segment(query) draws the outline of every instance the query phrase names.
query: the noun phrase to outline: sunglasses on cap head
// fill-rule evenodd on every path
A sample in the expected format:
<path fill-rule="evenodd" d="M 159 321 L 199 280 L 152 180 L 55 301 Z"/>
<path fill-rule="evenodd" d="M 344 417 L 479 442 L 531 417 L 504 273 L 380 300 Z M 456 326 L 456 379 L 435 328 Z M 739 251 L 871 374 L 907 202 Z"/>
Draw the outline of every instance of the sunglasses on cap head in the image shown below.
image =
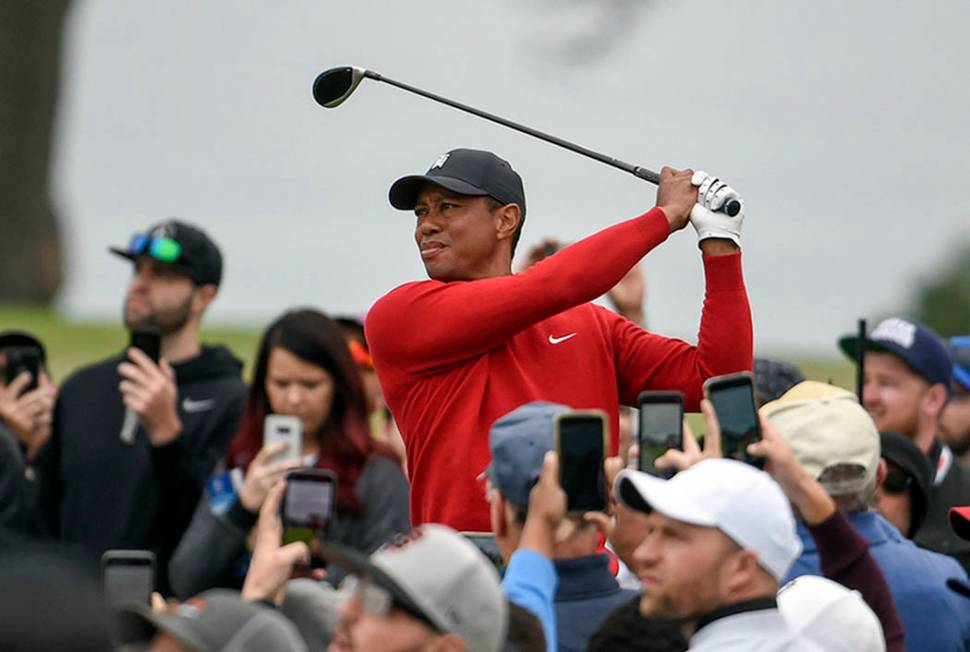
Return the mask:
<path fill-rule="evenodd" d="M 180 243 L 168 236 L 153 237 L 148 234 L 136 233 L 131 238 L 128 247 L 128 253 L 133 256 L 137 256 L 145 254 L 156 260 L 166 263 L 174 263 L 179 259 L 182 253 L 182 247 Z"/>
<path fill-rule="evenodd" d="M 385 616 L 394 608 L 401 610 L 426 624 L 435 631 L 439 631 L 438 627 L 431 622 L 425 615 L 412 609 L 396 600 L 392 594 L 382 587 L 375 584 L 368 578 L 361 578 L 350 573 L 343 579 L 338 589 L 338 595 L 342 601 L 353 598 L 358 600 L 364 610 L 374 615 Z"/>
<path fill-rule="evenodd" d="M 883 484 L 883 490 L 888 493 L 897 494 L 903 494 L 911 485 L 914 479 L 902 470 L 894 469 L 888 469 L 885 476 Z"/>

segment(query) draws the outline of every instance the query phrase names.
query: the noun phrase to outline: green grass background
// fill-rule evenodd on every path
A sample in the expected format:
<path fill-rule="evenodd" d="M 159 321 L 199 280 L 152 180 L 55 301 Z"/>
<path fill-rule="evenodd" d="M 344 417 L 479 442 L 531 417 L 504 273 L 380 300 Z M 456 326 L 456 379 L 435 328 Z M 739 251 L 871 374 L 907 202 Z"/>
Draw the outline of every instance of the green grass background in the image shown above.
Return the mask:
<path fill-rule="evenodd" d="M 0 330 L 21 329 L 32 332 L 42 340 L 47 348 L 50 369 L 56 382 L 61 381 L 77 368 L 118 352 L 127 344 L 128 336 L 120 321 L 120 315 L 117 322 L 73 320 L 53 310 L 0 305 Z M 783 352 L 762 352 L 757 354 L 791 361 L 799 365 L 808 378 L 828 382 L 854 390 L 854 367 L 850 362 L 835 355 L 831 357 L 814 357 L 802 355 L 790 355 Z M 203 342 L 225 344 L 245 363 L 245 375 L 249 378 L 260 332 L 259 328 L 204 327 L 202 337 Z M 692 427 L 696 425 L 703 429 L 699 421 L 695 423 L 692 416 Z"/>

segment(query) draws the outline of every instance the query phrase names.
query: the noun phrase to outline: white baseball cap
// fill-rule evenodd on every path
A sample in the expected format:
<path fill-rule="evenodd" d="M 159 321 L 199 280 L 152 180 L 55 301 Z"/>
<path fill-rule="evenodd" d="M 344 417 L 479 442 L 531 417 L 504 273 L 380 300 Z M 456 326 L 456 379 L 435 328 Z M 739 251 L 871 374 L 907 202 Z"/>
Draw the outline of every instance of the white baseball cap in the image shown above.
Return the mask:
<path fill-rule="evenodd" d="M 410 611 L 421 614 L 441 632 L 454 633 L 461 637 L 470 652 L 497 652 L 506 640 L 508 608 L 496 570 L 474 544 L 450 528 L 435 524 L 424 524 L 378 550 L 368 557 L 348 547 L 335 544 L 324 544 L 321 549 L 325 557 L 353 574 L 370 577 L 371 581 L 383 588 Z"/>
<path fill-rule="evenodd" d="M 810 641 L 827 652 L 885 652 L 886 646 L 880 621 L 858 591 L 850 590 L 835 582 L 822 577 L 806 575 L 798 577 L 782 587 L 777 596 L 778 608 L 790 628 L 798 639 Z"/>
<path fill-rule="evenodd" d="M 619 500 L 632 509 L 645 512 L 657 511 L 669 518 L 694 525 L 718 528 L 741 547 L 755 553 L 761 566 L 780 582 L 802 550 L 791 508 L 781 489 L 769 475 L 749 465 L 729 459 L 708 459 L 700 462 L 679 473 L 668 481 L 637 471 L 625 470 L 618 475 L 614 490 Z"/>

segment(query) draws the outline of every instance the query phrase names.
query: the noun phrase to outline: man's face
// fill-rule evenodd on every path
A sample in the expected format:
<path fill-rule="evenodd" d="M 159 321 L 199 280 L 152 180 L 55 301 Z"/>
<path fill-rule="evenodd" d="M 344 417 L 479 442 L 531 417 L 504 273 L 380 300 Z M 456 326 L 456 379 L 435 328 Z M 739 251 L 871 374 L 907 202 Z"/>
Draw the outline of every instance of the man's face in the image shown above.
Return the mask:
<path fill-rule="evenodd" d="M 169 265 L 154 260 L 146 256 L 139 256 L 134 263 L 134 272 L 127 291 L 124 310 L 124 320 L 127 328 L 148 327 L 159 329 L 163 335 L 180 330 L 193 315 L 193 301 L 196 291 L 196 286 L 189 278 Z"/>
<path fill-rule="evenodd" d="M 338 608 L 338 622 L 328 652 L 407 652 L 431 649 L 437 637 L 434 631 L 424 623 L 403 611 L 392 607 L 384 615 L 367 610 L 359 596 L 351 595 L 345 598 Z"/>
<path fill-rule="evenodd" d="M 951 398 L 944 408 L 940 420 L 940 434 L 945 443 L 953 450 L 956 455 L 961 456 L 970 451 L 970 390 L 955 384 Z"/>
<path fill-rule="evenodd" d="M 723 605 L 720 587 L 722 566 L 727 557 L 740 552 L 739 548 L 716 528 L 690 525 L 667 517 L 655 511 L 647 515 L 647 535 L 634 554 L 642 587 L 640 609 L 644 616 L 665 618 L 680 622 L 690 621 Z"/>
<path fill-rule="evenodd" d="M 462 280 L 472 280 L 490 276 L 502 254 L 497 233 L 498 223 L 496 214 L 490 210 L 488 198 L 455 194 L 435 184 L 427 183 L 419 194 L 414 211 L 417 218 L 415 237 L 427 274 L 430 278 L 443 281 Z"/>
<path fill-rule="evenodd" d="M 929 382 L 915 373 L 901 360 L 891 353 L 871 351 L 866 353 L 863 395 L 864 406 L 880 431 L 893 431 L 912 437 L 918 430 L 921 402 L 930 388 Z"/>

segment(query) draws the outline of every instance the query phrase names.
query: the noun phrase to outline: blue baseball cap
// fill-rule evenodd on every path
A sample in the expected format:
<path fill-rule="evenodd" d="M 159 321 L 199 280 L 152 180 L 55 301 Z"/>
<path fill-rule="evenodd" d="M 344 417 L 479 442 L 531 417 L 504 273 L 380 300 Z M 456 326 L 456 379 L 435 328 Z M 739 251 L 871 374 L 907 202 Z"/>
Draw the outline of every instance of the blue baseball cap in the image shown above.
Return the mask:
<path fill-rule="evenodd" d="M 970 391 L 970 335 L 963 335 L 950 338 L 949 343 L 951 356 L 953 361 L 953 368 L 952 370 L 953 380 L 966 390 Z"/>
<path fill-rule="evenodd" d="M 901 318 L 889 318 L 879 323 L 866 339 L 866 350 L 880 351 L 892 353 L 905 362 L 912 370 L 931 384 L 943 384 L 949 392 L 952 372 L 952 361 L 946 345 L 940 336 L 930 328 L 918 322 Z M 839 339 L 839 346 L 846 355 L 855 361 L 859 337 L 854 336 L 844 336 Z"/>
<path fill-rule="evenodd" d="M 492 461 L 483 474 L 488 477 L 492 484 L 507 500 L 520 507 L 528 507 L 531 490 L 539 478 L 545 453 L 553 448 L 553 425 L 555 415 L 571 411 L 570 407 L 564 405 L 538 401 L 523 405 L 495 421 L 490 431 L 489 442 Z"/>

